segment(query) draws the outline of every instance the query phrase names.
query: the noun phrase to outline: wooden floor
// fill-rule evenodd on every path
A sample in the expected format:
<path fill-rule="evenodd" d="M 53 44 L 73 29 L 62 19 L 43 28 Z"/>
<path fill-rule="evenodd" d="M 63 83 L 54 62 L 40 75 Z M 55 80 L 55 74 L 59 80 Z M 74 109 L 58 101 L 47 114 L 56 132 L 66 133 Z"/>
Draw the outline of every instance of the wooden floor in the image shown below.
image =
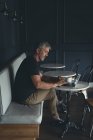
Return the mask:
<path fill-rule="evenodd" d="M 61 132 L 61 128 L 56 127 L 52 126 L 50 125 L 52 124 L 46 124 L 46 125 L 42 123 L 40 131 L 40 138 L 37 140 L 61 140 L 60 134 Z M 64 136 L 63 140 L 90 140 L 88 136 L 85 136 L 87 135 L 79 132 L 75 132 L 73 129 L 71 132 L 71 130 Z"/>
<path fill-rule="evenodd" d="M 60 126 L 56 126 L 52 124 L 49 118 L 49 113 L 46 107 L 44 109 L 44 114 L 42 123 L 40 129 L 40 138 L 37 140 L 59 140 L 63 139 L 61 137 L 61 133 L 63 132 L 64 126 L 58 127 Z M 68 133 L 64 136 L 63 140 L 90 140 L 89 135 L 90 130 L 93 117 L 88 111 L 87 114 L 85 118 L 84 125 L 85 129 L 86 128 L 85 132 L 83 132 L 80 130 L 76 130 L 72 128 L 68 131 Z M 70 105 L 70 112 L 72 117 L 70 119 L 74 121 L 78 124 L 80 124 L 81 123 L 82 111 L 83 108 L 80 106 L 83 106 L 83 103 L 81 97 L 79 97 L 73 96 L 71 100 L 72 103 Z M 93 140 L 93 136 L 92 139 Z M 63 117 L 64 119 L 64 116 Z"/>

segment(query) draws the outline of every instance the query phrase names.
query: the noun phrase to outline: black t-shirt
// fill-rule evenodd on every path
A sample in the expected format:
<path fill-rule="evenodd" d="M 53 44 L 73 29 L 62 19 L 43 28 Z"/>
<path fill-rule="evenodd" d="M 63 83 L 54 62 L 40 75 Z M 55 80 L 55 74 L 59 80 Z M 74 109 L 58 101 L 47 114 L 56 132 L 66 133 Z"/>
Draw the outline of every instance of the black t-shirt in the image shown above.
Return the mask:
<path fill-rule="evenodd" d="M 34 75 L 38 75 L 39 73 L 39 63 L 37 63 L 37 61 L 33 58 L 35 57 L 30 56 L 28 57 L 25 59 L 24 59 L 19 68 L 16 75 L 14 84 L 13 93 L 13 101 L 20 102 L 18 103 L 23 103 L 31 94 L 32 93 L 36 91 L 37 90 L 34 85 L 31 79 L 31 76 Z"/>

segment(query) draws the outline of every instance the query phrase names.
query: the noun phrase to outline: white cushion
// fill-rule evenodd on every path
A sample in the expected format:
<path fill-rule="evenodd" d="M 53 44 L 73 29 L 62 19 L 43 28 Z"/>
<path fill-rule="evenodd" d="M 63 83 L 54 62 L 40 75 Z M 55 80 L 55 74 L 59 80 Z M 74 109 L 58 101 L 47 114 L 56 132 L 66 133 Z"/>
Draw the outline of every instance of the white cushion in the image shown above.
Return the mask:
<path fill-rule="evenodd" d="M 16 73 L 22 61 L 26 58 L 26 54 L 24 53 L 22 53 L 17 59 L 13 61 L 11 65 L 13 72 L 13 79 L 15 79 Z"/>
<path fill-rule="evenodd" d="M 1 116 L 0 124 L 40 124 L 42 120 L 43 104 L 43 100 L 41 103 L 34 105 L 29 106 L 25 105 L 23 105 L 15 103 L 11 103 L 9 107 L 4 116 Z"/>
<path fill-rule="evenodd" d="M 11 101 L 11 88 L 10 81 L 9 72 L 8 68 L 4 69 L 0 74 L 0 95 L 1 99 L 0 100 L 1 104 L 1 108 L 0 112 L 3 116 L 4 115 Z"/>
<path fill-rule="evenodd" d="M 0 73 L 0 115 L 1 113 L 0 120 L 0 124 L 18 124 L 16 123 L 21 124 L 40 124 L 42 120 L 43 104 L 43 100 L 40 104 L 34 105 L 33 106 L 31 105 L 30 107 L 15 103 L 11 102 L 11 86 L 10 79 L 10 75 L 9 71 L 10 72 L 8 68 L 6 68 L 1 72 Z M 20 65 L 24 58 L 26 58 L 26 54 L 24 52 L 23 54 L 19 56 L 16 60 L 13 61 L 11 65 L 10 65 L 13 70 L 12 73 L 13 71 L 13 78 L 15 78 L 16 73 Z"/>
<path fill-rule="evenodd" d="M 10 65 L 8 69 L 8 67 L 1 71 L 0 74 L 0 114 L 3 115 L 4 115 L 11 101 L 11 97 L 12 99 L 11 94 L 11 88 L 10 75 L 9 71 Z M 12 72 L 13 76 L 13 80 L 14 80 L 16 73 L 21 63 L 24 59 L 25 57 L 26 59 L 26 54 L 24 53 L 22 53 L 18 58 L 13 61 L 11 67 L 12 65 L 12 69 L 13 73 Z"/>

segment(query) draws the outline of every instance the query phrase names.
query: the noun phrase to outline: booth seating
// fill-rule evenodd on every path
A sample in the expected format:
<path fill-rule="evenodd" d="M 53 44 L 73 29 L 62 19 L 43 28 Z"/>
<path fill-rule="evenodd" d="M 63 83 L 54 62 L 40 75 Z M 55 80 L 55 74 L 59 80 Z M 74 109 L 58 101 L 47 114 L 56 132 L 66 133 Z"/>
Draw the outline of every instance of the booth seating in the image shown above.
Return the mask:
<path fill-rule="evenodd" d="M 39 129 L 42 119 L 43 106 L 43 102 L 40 103 L 36 105 L 29 106 L 16 103 L 11 101 L 12 97 L 12 88 L 15 76 L 19 66 L 23 60 L 26 56 L 25 52 L 24 54 L 23 52 L 21 55 L 17 57 L 14 61 L 12 61 L 10 65 L 4 68 L 0 73 L 0 140 L 36 140 L 39 136 Z"/>

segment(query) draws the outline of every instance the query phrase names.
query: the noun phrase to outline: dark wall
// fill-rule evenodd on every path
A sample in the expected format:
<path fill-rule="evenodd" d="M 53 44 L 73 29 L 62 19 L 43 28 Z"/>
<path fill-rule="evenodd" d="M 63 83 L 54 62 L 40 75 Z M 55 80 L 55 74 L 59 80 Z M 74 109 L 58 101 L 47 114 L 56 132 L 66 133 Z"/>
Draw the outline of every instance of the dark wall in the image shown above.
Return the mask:
<path fill-rule="evenodd" d="M 93 1 L 91 0 L 90 1 L 84 0 L 65 0 L 64 3 L 64 42 L 62 50 L 64 55 L 64 62 L 67 67 L 67 69 L 70 69 L 73 61 L 77 60 L 75 59 L 80 59 L 80 73 L 82 73 L 87 65 L 93 64 L 93 25 L 93 10 L 92 5 Z"/>
<path fill-rule="evenodd" d="M 48 41 L 52 45 L 53 51 L 52 51 L 47 59 L 49 61 L 56 61 L 57 57 L 57 51 L 59 50 L 58 46 L 59 48 L 58 42 L 59 44 L 59 31 L 63 30 L 63 26 L 60 25 L 61 30 L 60 30 L 58 25 L 59 23 L 59 13 L 60 11 L 59 6 L 60 8 L 59 0 L 38 0 L 40 1 L 34 0 L 28 0 L 27 3 L 27 33 L 28 49 L 29 49 L 33 48 L 35 43 L 38 42 L 44 41 Z M 61 5 L 62 11 L 64 11 L 63 6 L 64 5 Z M 62 0 L 61 0 L 62 2 L 64 1 Z M 63 12 L 62 13 L 63 15 Z"/>
<path fill-rule="evenodd" d="M 27 3 L 27 10 L 28 20 L 27 18 L 28 24 L 27 22 L 28 26 L 28 40 L 29 44 L 34 43 L 37 41 L 48 40 L 55 43 L 56 42 L 57 26 L 57 1 L 53 0 L 55 1 L 47 0 L 38 0 L 40 1 L 34 0 L 28 0 Z"/>
<path fill-rule="evenodd" d="M 13 22 L 9 17 L 5 16 L 0 12 L 0 67 L 13 57 L 24 50 L 25 49 L 29 50 L 33 49 L 35 44 L 42 41 L 47 41 L 51 43 L 53 49 L 49 56 L 46 60 L 45 62 L 50 62 L 65 63 L 66 66 L 70 68 L 71 66 L 72 61 L 73 61 L 78 58 L 82 59 L 81 64 L 81 71 L 83 70 L 83 66 L 85 66 L 93 63 L 93 39 L 92 41 L 93 35 L 93 21 L 92 17 L 93 13 L 92 4 L 92 0 L 89 1 L 85 0 L 32 0 L 7 0 L 7 4 L 8 8 L 16 10 L 18 15 L 21 16 L 22 14 L 24 21 L 23 25 L 18 22 Z"/>
<path fill-rule="evenodd" d="M 26 8 L 27 14 L 27 36 L 28 48 L 34 47 L 33 46 L 33 44 L 38 41 L 47 40 L 51 43 L 55 53 L 56 58 L 54 60 L 53 54 L 52 56 L 52 60 L 62 62 L 62 58 L 63 60 L 65 58 L 61 56 L 64 55 L 64 51 L 70 51 L 68 50 L 76 51 L 74 50 L 82 51 L 82 52 L 86 50 L 86 51 L 93 50 L 92 48 L 93 42 L 92 37 L 93 39 L 93 33 L 92 29 L 93 29 L 92 23 L 93 23 L 92 17 L 93 13 L 92 4 L 92 0 L 89 1 L 89 2 L 86 0 L 61 0 L 38 0 L 40 1 L 34 0 L 29 0 L 25 3 L 27 4 Z"/>
<path fill-rule="evenodd" d="M 92 19 L 93 15 L 93 1 L 91 0 L 87 1 L 89 0 L 65 0 L 65 37 L 64 42 L 69 43 L 90 43 L 88 44 L 92 43 L 93 44 L 93 17 Z"/>
<path fill-rule="evenodd" d="M 7 7 L 10 11 L 8 14 L 8 16 L 4 16 L 4 12 L 2 10 L 4 5 L 4 0 L 0 1 L 0 11 L 1 11 L 3 12 L 0 12 L 0 68 L 1 70 L 3 66 L 7 64 L 10 60 L 11 59 L 15 56 L 17 55 L 25 49 L 25 43 L 26 45 L 25 37 L 26 39 L 25 34 L 25 0 L 8 0 L 6 1 Z M 14 16 L 14 11 L 16 11 L 16 14 L 18 19 L 17 21 L 13 21 L 12 16 Z M 24 22 L 22 25 L 20 22 L 21 15 L 23 18 Z"/>
<path fill-rule="evenodd" d="M 83 70 L 84 66 L 91 64 L 92 64 L 93 60 L 93 18 L 92 20 L 93 15 L 92 0 L 89 1 L 85 0 L 38 0 L 40 1 L 34 0 L 28 0 L 26 4 L 27 4 L 26 8 L 27 14 L 27 40 L 28 46 L 27 44 L 28 49 L 30 49 L 34 47 L 35 42 L 46 40 L 50 42 L 52 44 L 53 50 L 50 54 L 46 62 L 50 62 L 65 63 L 66 67 L 70 69 L 71 65 L 75 59 L 81 59 L 81 71 Z"/>

